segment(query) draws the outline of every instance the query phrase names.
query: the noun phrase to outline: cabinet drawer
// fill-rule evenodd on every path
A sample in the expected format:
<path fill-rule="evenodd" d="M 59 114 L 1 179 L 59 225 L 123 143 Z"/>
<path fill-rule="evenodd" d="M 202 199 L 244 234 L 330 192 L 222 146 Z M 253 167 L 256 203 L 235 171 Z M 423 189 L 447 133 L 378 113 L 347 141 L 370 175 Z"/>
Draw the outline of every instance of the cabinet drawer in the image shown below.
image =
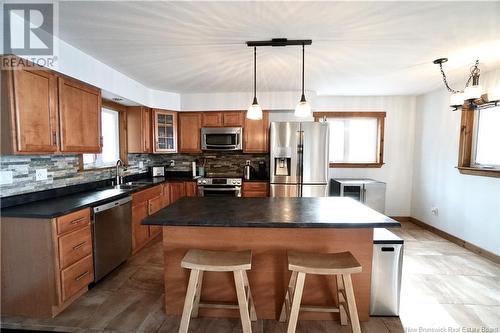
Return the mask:
<path fill-rule="evenodd" d="M 62 297 L 62 301 L 65 301 L 77 293 L 82 289 L 87 287 L 94 279 L 92 255 L 89 255 L 72 265 L 65 269 L 61 271 Z"/>
<path fill-rule="evenodd" d="M 243 185 L 243 191 L 267 191 L 268 189 L 268 183 L 264 182 L 244 182 Z"/>
<path fill-rule="evenodd" d="M 132 194 L 132 205 L 135 205 L 148 200 L 152 199 L 161 195 L 162 193 L 162 187 L 163 186 L 159 185 L 154 187 Z"/>
<path fill-rule="evenodd" d="M 76 262 L 82 258 L 92 253 L 92 242 L 90 226 L 88 226 L 81 229 L 77 230 L 65 235 L 61 236 L 58 241 L 59 245 L 59 253 L 60 267 L 65 268 Z"/>
<path fill-rule="evenodd" d="M 57 227 L 57 233 L 62 234 L 74 230 L 81 228 L 89 224 L 90 220 L 90 209 L 87 208 L 82 210 L 71 213 L 63 216 L 56 219 Z"/>
<path fill-rule="evenodd" d="M 243 192 L 243 197 L 268 197 L 268 193 L 266 190 L 265 192 L 259 191 L 247 191 Z"/>

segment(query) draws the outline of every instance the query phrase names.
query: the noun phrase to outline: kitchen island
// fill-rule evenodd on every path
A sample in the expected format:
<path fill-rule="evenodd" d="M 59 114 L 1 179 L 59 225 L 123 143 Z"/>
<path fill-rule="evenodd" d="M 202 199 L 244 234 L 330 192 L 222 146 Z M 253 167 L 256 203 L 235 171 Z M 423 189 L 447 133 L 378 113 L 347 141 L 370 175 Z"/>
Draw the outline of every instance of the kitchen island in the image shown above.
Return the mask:
<path fill-rule="evenodd" d="M 368 321 L 369 311 L 372 253 L 373 247 L 373 228 L 400 227 L 398 222 L 349 198 L 324 197 L 320 198 L 185 198 L 145 219 L 142 224 L 163 226 L 164 276 L 166 313 L 170 315 L 181 315 L 190 271 L 181 268 L 180 262 L 188 249 L 235 250 L 252 249 L 252 268 L 248 273 L 258 319 L 278 319 L 290 273 L 287 268 L 287 250 L 319 252 L 335 252 L 350 251 L 362 265 L 363 272 L 352 276 L 360 321 Z M 201 297 L 204 302 L 219 301 L 234 303 L 236 299 L 232 274 L 207 272 L 204 276 Z M 303 304 L 314 305 L 336 304 L 336 284 L 324 276 L 307 275 L 303 297 Z M 235 310 L 204 308 L 199 310 L 201 316 L 239 317 L 239 313 Z M 307 312 L 300 315 L 300 319 L 336 319 L 337 314 Z"/>

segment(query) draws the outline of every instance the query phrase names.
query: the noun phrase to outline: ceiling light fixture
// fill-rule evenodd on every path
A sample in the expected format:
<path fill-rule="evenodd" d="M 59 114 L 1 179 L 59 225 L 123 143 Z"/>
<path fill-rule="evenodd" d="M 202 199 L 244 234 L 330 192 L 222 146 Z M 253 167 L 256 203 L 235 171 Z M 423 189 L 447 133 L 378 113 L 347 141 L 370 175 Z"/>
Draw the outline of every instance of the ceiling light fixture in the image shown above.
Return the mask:
<path fill-rule="evenodd" d="M 438 64 L 443 78 L 444 85 L 451 94 L 450 97 L 450 107 L 452 107 L 454 111 L 460 110 L 467 111 L 474 111 L 475 110 L 498 106 L 500 101 L 500 87 L 496 87 L 487 93 L 483 93 L 483 88 L 479 82 L 480 75 L 479 60 L 477 60 L 470 70 L 470 74 L 463 90 L 454 90 L 449 86 L 443 67 L 443 63 L 447 62 L 449 58 L 440 58 L 433 61 L 434 64 Z"/>
<path fill-rule="evenodd" d="M 249 119 L 254 120 L 258 120 L 262 119 L 263 115 L 262 113 L 262 109 L 258 103 L 256 95 L 256 51 L 257 47 L 255 45 L 254 48 L 254 95 L 252 105 L 248 108 L 246 116 Z"/>
<path fill-rule="evenodd" d="M 304 74 L 305 58 L 304 53 L 305 55 L 305 48 L 303 43 L 302 45 L 302 93 L 301 98 L 295 109 L 294 115 L 297 117 L 303 118 L 312 116 L 311 115 L 311 108 L 310 104 L 306 101 L 304 87 Z"/>
<path fill-rule="evenodd" d="M 261 41 L 247 41 L 247 47 L 254 47 L 254 97 L 252 105 L 248 108 L 247 115 L 247 119 L 262 119 L 262 109 L 257 102 L 256 93 L 256 48 L 263 46 L 282 47 L 294 45 L 302 45 L 302 94 L 300 102 L 297 105 L 295 109 L 295 116 L 300 117 L 306 117 L 311 116 L 311 108 L 305 97 L 304 88 L 304 51 L 305 45 L 311 45 L 313 40 L 289 40 L 286 38 L 276 38 L 271 40 Z"/>

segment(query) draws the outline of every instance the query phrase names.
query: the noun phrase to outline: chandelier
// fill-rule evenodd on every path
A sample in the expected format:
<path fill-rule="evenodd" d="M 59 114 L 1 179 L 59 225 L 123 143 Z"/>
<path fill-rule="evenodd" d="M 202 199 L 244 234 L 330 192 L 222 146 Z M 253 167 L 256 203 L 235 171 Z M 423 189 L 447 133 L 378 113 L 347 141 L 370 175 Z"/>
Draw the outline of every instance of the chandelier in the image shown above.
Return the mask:
<path fill-rule="evenodd" d="M 433 61 L 434 64 L 438 64 L 443 78 L 444 85 L 451 94 L 450 97 L 450 107 L 452 107 L 454 111 L 460 110 L 467 111 L 471 111 L 498 106 L 500 99 L 500 87 L 496 87 L 485 93 L 479 81 L 480 77 L 479 60 L 476 60 L 475 64 L 470 69 L 470 73 L 463 90 L 455 90 L 450 87 L 445 73 L 443 69 L 443 64 L 448 61 L 448 58 L 440 58 Z"/>

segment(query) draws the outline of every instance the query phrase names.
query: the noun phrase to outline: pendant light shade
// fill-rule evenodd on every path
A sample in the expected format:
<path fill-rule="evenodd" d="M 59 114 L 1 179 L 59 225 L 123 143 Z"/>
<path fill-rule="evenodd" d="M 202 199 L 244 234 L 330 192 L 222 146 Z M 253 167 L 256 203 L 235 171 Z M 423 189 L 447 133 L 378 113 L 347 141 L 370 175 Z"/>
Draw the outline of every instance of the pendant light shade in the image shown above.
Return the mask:
<path fill-rule="evenodd" d="M 248 119 L 255 120 L 260 120 L 263 118 L 262 109 L 258 103 L 256 95 L 256 47 L 254 47 L 254 95 L 252 105 L 248 108 L 246 116 Z"/>
<path fill-rule="evenodd" d="M 255 96 L 252 105 L 248 108 L 247 112 L 246 117 L 251 120 L 258 120 L 262 119 L 263 115 L 262 113 L 262 109 L 258 103 L 256 98 Z"/>
<path fill-rule="evenodd" d="M 309 117 L 312 115 L 311 111 L 311 107 L 309 103 L 307 101 L 305 97 L 304 84 L 304 57 L 304 44 L 302 44 L 302 92 L 301 99 L 297 105 L 295 109 L 294 116 L 302 118 Z"/>
<path fill-rule="evenodd" d="M 306 95 L 302 95 L 302 97 L 300 101 L 297 105 L 295 109 L 294 115 L 297 117 L 305 118 L 306 117 L 310 117 L 311 115 L 311 108 L 310 104 L 306 101 L 305 96 Z"/>

